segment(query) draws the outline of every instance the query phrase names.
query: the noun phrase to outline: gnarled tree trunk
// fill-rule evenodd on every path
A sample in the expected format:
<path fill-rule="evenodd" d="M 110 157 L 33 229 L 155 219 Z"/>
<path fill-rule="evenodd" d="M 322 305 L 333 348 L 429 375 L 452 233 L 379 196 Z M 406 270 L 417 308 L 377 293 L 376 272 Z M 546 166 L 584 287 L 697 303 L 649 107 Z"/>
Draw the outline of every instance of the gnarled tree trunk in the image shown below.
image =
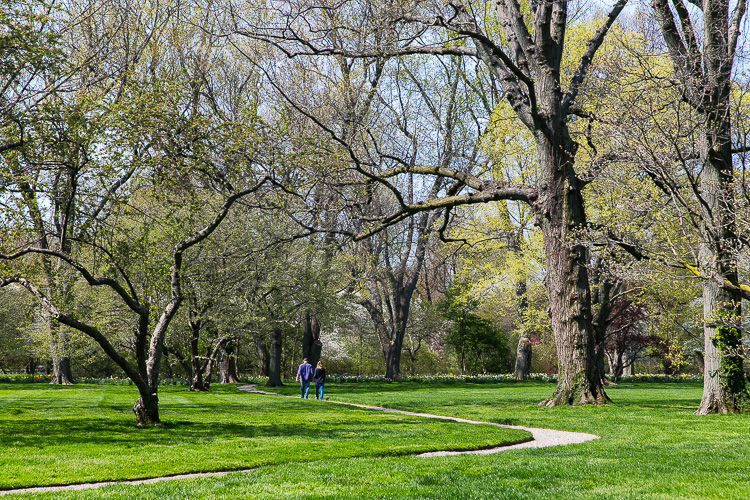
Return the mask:
<path fill-rule="evenodd" d="M 592 322 L 591 301 L 587 265 L 588 259 L 588 248 L 575 241 L 575 230 L 584 226 L 586 220 L 579 182 L 573 170 L 573 155 L 576 148 L 563 121 L 548 115 L 548 123 L 558 123 L 554 129 L 535 133 L 542 175 L 538 202 L 533 207 L 543 235 L 546 270 L 545 284 L 550 300 L 549 312 L 559 364 L 558 383 L 552 395 L 540 404 L 550 406 L 565 405 L 603 404 L 608 401 L 601 379 L 595 353 L 596 345 Z M 552 99 L 547 105 L 550 113 L 558 111 L 556 101 Z M 549 85 L 557 85 L 553 78 L 549 78 Z"/>
<path fill-rule="evenodd" d="M 136 419 L 136 424 L 139 426 L 148 426 L 160 424 L 158 404 L 158 397 L 157 393 L 145 392 L 141 391 L 137 400 L 133 407 L 133 409 Z"/>

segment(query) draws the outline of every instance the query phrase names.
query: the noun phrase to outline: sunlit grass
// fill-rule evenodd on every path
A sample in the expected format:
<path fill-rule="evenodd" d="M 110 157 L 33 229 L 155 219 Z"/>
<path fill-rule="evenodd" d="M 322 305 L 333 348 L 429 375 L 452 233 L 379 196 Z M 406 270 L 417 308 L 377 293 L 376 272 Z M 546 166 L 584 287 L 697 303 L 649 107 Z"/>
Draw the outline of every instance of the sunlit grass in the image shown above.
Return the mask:
<path fill-rule="evenodd" d="M 199 471 L 233 470 L 269 465 L 348 457 L 399 455 L 431 450 L 479 448 L 522 439 L 529 434 L 487 426 L 478 426 L 336 406 L 321 402 L 244 393 L 232 386 L 216 387 L 211 393 L 191 393 L 180 387 L 160 388 L 160 409 L 164 427 L 137 429 L 131 407 L 137 395 L 132 387 L 104 385 L 83 385 L 56 387 L 39 384 L 0 384 L 0 489 L 34 486 L 149 477 Z"/>
<path fill-rule="evenodd" d="M 596 433 L 602 438 L 582 444 L 538 449 L 520 449 L 487 456 L 469 455 L 420 459 L 414 456 L 347 458 L 327 454 L 308 455 L 289 464 L 279 462 L 247 472 L 207 478 L 169 481 L 150 485 L 114 485 L 92 490 L 41 494 L 13 495 L 24 498 L 177 499 L 272 499 L 428 498 L 433 499 L 659 499 L 750 498 L 750 415 L 695 416 L 693 412 L 700 402 L 701 386 L 696 383 L 636 383 L 607 388 L 614 403 L 601 407 L 540 407 L 536 404 L 551 393 L 553 384 L 536 382 L 500 384 L 395 384 L 394 383 L 330 384 L 327 391 L 331 398 L 477 419 Z M 329 412 L 318 416 L 349 415 L 349 410 L 338 405 L 269 396 L 262 400 L 272 408 L 321 406 Z M 265 452 L 287 459 L 294 456 L 283 443 Z M 292 395 L 299 394 L 295 385 L 280 389 Z M 196 401 L 187 393 L 169 393 Z M 268 417 L 259 409 L 261 420 Z M 310 451 L 322 445 L 311 444 Z"/>

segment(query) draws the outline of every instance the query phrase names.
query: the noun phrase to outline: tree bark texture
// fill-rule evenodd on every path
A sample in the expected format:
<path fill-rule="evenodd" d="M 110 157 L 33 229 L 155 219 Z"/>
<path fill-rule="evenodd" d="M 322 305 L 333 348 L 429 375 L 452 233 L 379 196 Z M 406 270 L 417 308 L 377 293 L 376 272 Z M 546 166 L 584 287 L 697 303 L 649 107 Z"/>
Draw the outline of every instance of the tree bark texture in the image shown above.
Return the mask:
<path fill-rule="evenodd" d="M 732 156 L 732 128 L 730 98 L 732 71 L 741 24 L 746 12 L 746 1 L 742 0 L 733 4 L 734 12 L 730 17 L 729 2 L 725 0 L 704 0 L 702 8 L 702 21 L 699 26 L 687 14 L 685 3 L 674 1 L 671 6 L 666 0 L 652 0 L 652 5 L 673 64 L 673 71 L 681 82 L 683 100 L 691 105 L 701 118 L 700 177 L 699 186 L 693 185 L 700 202 L 701 215 L 699 265 L 703 279 L 702 287 L 704 307 L 704 392 L 697 414 L 722 413 L 747 410 L 748 394 L 745 377 L 732 377 L 724 367 L 732 363 L 735 371 L 742 370 L 742 359 L 721 346 L 722 328 L 734 328 L 738 325 L 741 312 L 738 298 L 724 289 L 724 284 L 738 284 L 734 250 L 741 247 L 736 234 L 734 187 Z M 702 27 L 703 34 L 702 45 L 697 44 L 696 35 Z M 679 30 L 675 12 L 679 15 Z"/>
<path fill-rule="evenodd" d="M 313 311 L 307 311 L 305 314 L 303 331 L 302 348 L 302 354 L 303 358 L 307 358 L 309 362 L 314 368 L 320 359 L 322 348 L 322 343 L 320 340 L 320 334 L 321 328 L 317 314 Z"/>
<path fill-rule="evenodd" d="M 265 343 L 263 336 L 259 333 L 253 333 L 253 342 L 255 349 L 258 365 L 258 375 L 262 377 L 269 377 L 270 357 L 269 350 Z"/>
<path fill-rule="evenodd" d="M 532 346 L 530 338 L 524 333 L 519 338 L 517 346 L 516 359 L 514 371 L 514 379 L 519 380 L 525 380 L 529 375 L 531 370 Z"/>
<path fill-rule="evenodd" d="M 274 326 L 271 332 L 271 336 L 268 379 L 265 387 L 279 387 L 283 386 L 281 374 L 282 341 L 282 328 Z"/>
<path fill-rule="evenodd" d="M 537 147 L 542 174 L 539 200 L 535 206 L 536 214 L 543 236 L 546 269 L 545 284 L 549 297 L 549 312 L 559 364 L 558 383 L 552 395 L 540 404 L 549 406 L 566 405 L 605 404 L 608 400 L 602 382 L 595 353 L 596 342 L 592 322 L 591 300 L 587 267 L 588 253 L 586 246 L 575 242 L 575 230 L 584 226 L 586 220 L 579 182 L 573 170 L 573 154 L 576 147 L 570 137 L 566 125 L 560 120 L 548 119 L 548 123 L 558 123 L 555 128 L 536 133 Z M 548 107 L 552 110 L 556 108 L 554 98 Z M 552 79 L 548 85 L 557 85 Z M 548 93 L 554 95 L 554 91 L 549 88 Z"/>
<path fill-rule="evenodd" d="M 156 393 L 142 392 L 139 397 L 133 408 L 136 419 L 137 426 L 148 426 L 160 424 L 158 404 L 158 396 Z"/>

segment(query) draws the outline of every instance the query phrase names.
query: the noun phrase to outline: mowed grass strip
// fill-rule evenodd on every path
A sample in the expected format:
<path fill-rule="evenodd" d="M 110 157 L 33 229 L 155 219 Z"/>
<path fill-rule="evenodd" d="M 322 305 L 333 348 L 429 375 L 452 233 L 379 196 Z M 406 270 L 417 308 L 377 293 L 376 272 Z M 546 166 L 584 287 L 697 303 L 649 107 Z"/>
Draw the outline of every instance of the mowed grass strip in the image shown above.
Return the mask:
<path fill-rule="evenodd" d="M 210 393 L 191 393 L 180 387 L 160 387 L 160 412 L 164 427 L 137 429 L 131 408 L 137 394 L 131 386 L 85 385 L 57 387 L 40 384 L 0 384 L 0 489 L 141 478 L 192 472 L 226 470 L 321 460 L 410 454 L 423 451 L 482 448 L 525 439 L 529 433 L 485 425 L 474 425 L 345 407 L 322 402 L 243 393 L 234 386 L 215 386 Z"/>
<path fill-rule="evenodd" d="M 750 499 L 750 414 L 697 416 L 693 413 L 700 403 L 702 388 L 701 383 L 625 383 L 605 388 L 613 403 L 601 406 L 547 408 L 538 406 L 539 402 L 551 394 L 555 384 L 539 382 L 494 384 L 430 384 L 398 383 L 340 384 L 330 390 L 331 397 L 339 400 L 502 423 L 594 433 L 602 438 L 579 445 L 533 450 L 520 450 L 489 457 L 484 461 L 469 457 L 458 457 L 428 465 L 426 478 L 433 478 L 437 486 L 426 498 L 711 498 Z M 461 478 L 462 489 L 453 488 L 446 482 L 457 473 Z M 363 497 L 381 498 L 376 487 Z"/>
<path fill-rule="evenodd" d="M 492 455 L 419 458 L 410 456 L 375 458 L 330 458 L 262 467 L 255 470 L 218 477 L 170 481 L 148 485 L 116 485 L 82 491 L 18 494 L 11 498 L 46 499 L 322 499 L 586 499 L 750 499 L 750 415 L 693 416 L 701 397 L 701 384 L 635 383 L 606 388 L 614 403 L 601 407 L 540 407 L 536 404 L 551 393 L 554 384 L 534 382 L 519 383 L 430 385 L 422 384 L 332 384 L 327 388 L 331 398 L 406 409 L 535 426 L 597 433 L 602 438 L 582 444 L 538 449 L 519 449 Z M 294 385 L 283 390 L 293 395 L 299 392 Z"/>

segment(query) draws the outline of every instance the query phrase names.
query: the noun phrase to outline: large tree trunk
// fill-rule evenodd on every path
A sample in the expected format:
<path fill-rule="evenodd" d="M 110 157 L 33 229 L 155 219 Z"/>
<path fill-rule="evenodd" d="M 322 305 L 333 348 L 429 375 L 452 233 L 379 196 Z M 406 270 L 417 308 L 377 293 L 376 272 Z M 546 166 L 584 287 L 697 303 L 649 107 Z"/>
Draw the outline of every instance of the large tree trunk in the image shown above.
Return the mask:
<path fill-rule="evenodd" d="M 271 343 L 268 378 L 269 377 L 265 387 L 279 387 L 283 386 L 281 374 L 282 339 L 282 332 L 280 327 L 273 327 L 271 335 Z"/>
<path fill-rule="evenodd" d="M 239 376 L 237 372 L 237 362 L 236 364 L 238 346 L 238 342 L 235 341 L 225 349 L 221 351 L 221 356 L 219 364 L 220 370 L 219 383 L 239 383 Z"/>
<path fill-rule="evenodd" d="M 701 403 L 696 414 L 745 411 L 750 403 L 741 360 L 731 345 L 736 344 L 741 313 L 738 298 L 723 289 L 720 283 L 737 283 L 737 271 L 733 253 L 742 246 L 736 236 L 733 168 L 730 94 L 736 49 L 747 4 L 743 1 L 733 3 L 734 12 L 731 17 L 727 0 L 703 0 L 703 16 L 698 23 L 686 14 L 685 5 L 663 0 L 651 0 L 673 64 L 674 73 L 682 84 L 681 97 L 700 114 L 702 121 L 700 157 L 701 163 L 700 186 L 692 186 L 700 200 L 701 215 L 699 264 L 703 280 L 704 322 L 704 389 Z M 694 34 L 702 28 L 702 38 Z M 683 29 L 676 28 L 678 20 Z"/>
<path fill-rule="evenodd" d="M 49 384 L 64 385 L 71 385 L 75 383 L 73 379 L 70 362 L 70 356 L 53 356 L 53 374 Z"/>
<path fill-rule="evenodd" d="M 386 355 L 386 364 L 385 379 L 387 380 L 396 381 L 400 379 L 400 362 L 402 351 L 402 337 L 396 336 L 388 348 Z"/>
<path fill-rule="evenodd" d="M 258 375 L 262 377 L 268 377 L 270 368 L 270 356 L 269 351 L 261 335 L 259 334 L 254 334 L 253 339 L 258 365 Z"/>
<path fill-rule="evenodd" d="M 537 147 L 542 174 L 539 199 L 535 207 L 537 220 L 542 229 L 546 269 L 545 283 L 550 303 L 549 312 L 559 364 L 558 383 L 552 395 L 540 404 L 549 406 L 565 405 L 604 404 L 609 400 L 604 390 L 596 358 L 587 262 L 588 252 L 586 247 L 575 241 L 575 230 L 585 224 L 584 206 L 578 181 L 573 170 L 573 155 L 576 147 L 568 134 L 567 127 L 558 120 L 556 130 L 536 133 Z M 549 85 L 557 85 L 551 77 Z M 554 109 L 556 103 L 551 103 L 548 108 Z M 552 118 L 547 123 L 556 123 Z"/>
<path fill-rule="evenodd" d="M 531 370 L 532 349 L 531 340 L 524 331 L 519 338 L 517 347 L 516 358 L 514 373 L 514 379 L 518 380 L 522 380 L 528 377 Z"/>
<path fill-rule="evenodd" d="M 53 368 L 50 384 L 57 385 L 71 385 L 75 383 L 72 374 L 69 354 L 68 353 L 69 349 L 67 333 L 63 327 L 58 323 L 50 318 L 50 327 L 51 333 L 50 348 L 52 356 Z"/>
<path fill-rule="evenodd" d="M 396 302 L 396 309 L 392 327 L 393 334 L 386 353 L 386 371 L 385 376 L 386 380 L 398 381 L 401 375 L 400 369 L 400 365 L 403 348 L 403 340 L 405 336 L 410 308 L 410 304 L 414 288 L 413 284 L 410 284 L 407 289 L 399 288 L 394 295 Z M 419 274 L 421 267 L 421 261 L 411 273 Z M 409 278 L 416 282 L 416 275 Z"/>
<path fill-rule="evenodd" d="M 709 58 L 707 73 L 715 85 L 710 108 L 704 112 L 704 138 L 701 150 L 703 165 L 701 186 L 704 232 L 699 254 L 700 266 L 709 277 L 702 282 L 704 330 L 704 388 L 701 403 L 696 414 L 738 412 L 747 410 L 750 403 L 741 358 L 736 349 L 741 347 L 741 340 L 727 338 L 737 336 L 741 315 L 740 303 L 732 293 L 720 287 L 716 279 L 737 283 L 737 274 L 732 245 L 737 239 L 735 232 L 733 182 L 729 100 L 729 77 L 726 60 L 713 61 Z M 726 19 L 715 26 L 708 24 L 706 28 L 707 43 L 711 43 L 714 50 L 727 47 L 725 41 L 715 40 L 721 33 L 715 32 L 720 26 L 727 30 Z M 715 12 L 708 10 L 706 22 L 710 24 Z"/>
<path fill-rule="evenodd" d="M 158 406 L 158 397 L 156 393 L 141 392 L 139 397 L 133 408 L 136 418 L 136 424 L 139 426 L 145 426 L 158 424 L 160 423 Z"/>
<path fill-rule="evenodd" d="M 320 325 L 317 314 L 308 310 L 305 314 L 302 344 L 302 354 L 303 358 L 307 358 L 309 362 L 314 368 L 320 359 L 322 348 L 322 344 L 320 340 Z"/>

